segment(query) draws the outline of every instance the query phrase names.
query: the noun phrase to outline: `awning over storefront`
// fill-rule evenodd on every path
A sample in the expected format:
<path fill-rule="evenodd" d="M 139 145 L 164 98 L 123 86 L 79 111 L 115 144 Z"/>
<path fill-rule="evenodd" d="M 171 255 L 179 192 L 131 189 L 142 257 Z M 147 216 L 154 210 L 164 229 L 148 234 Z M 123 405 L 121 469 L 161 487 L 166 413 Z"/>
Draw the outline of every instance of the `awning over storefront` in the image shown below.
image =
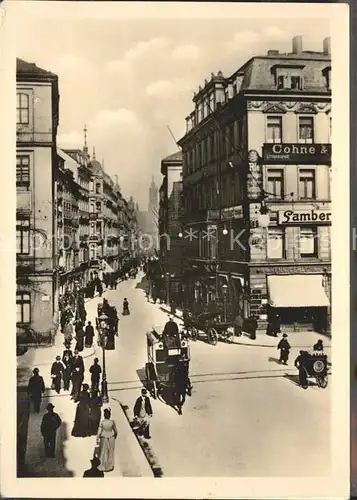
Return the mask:
<path fill-rule="evenodd" d="M 326 295 L 323 285 L 323 275 L 293 275 L 281 276 L 273 275 L 268 277 L 269 303 L 272 307 L 286 308 L 293 307 L 322 307 L 329 306 L 329 301 Z"/>
<path fill-rule="evenodd" d="M 103 260 L 102 262 L 103 268 L 103 272 L 108 273 L 113 273 L 114 271 L 114 270 L 107 262 Z"/>

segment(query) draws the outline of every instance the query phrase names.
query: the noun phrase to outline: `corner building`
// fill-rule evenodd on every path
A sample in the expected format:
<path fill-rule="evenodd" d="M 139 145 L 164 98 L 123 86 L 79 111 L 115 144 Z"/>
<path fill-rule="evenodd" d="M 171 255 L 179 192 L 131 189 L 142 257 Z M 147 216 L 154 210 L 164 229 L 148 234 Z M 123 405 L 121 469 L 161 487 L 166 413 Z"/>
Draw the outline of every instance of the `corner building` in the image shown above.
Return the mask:
<path fill-rule="evenodd" d="M 186 285 L 195 301 L 208 302 L 215 295 L 219 300 L 223 297 L 222 286 L 228 293 L 229 316 L 233 317 L 238 311 L 245 317 L 254 316 L 258 321 L 259 329 L 265 330 L 272 317 L 279 313 L 284 331 L 314 330 L 322 332 L 330 330 L 331 266 L 331 244 L 330 240 L 331 218 L 331 70 L 330 39 L 324 39 L 322 52 L 303 51 L 301 37 L 293 37 L 292 53 L 282 54 L 275 50 L 252 58 L 227 79 L 220 72 L 210 78 L 194 97 L 195 109 L 187 119 L 187 133 L 180 141 L 183 151 L 183 175 L 185 206 L 185 229 L 194 228 L 199 237 L 192 243 L 187 243 L 184 267 L 187 273 L 195 274 L 194 284 Z M 208 229 L 214 230 L 215 238 L 206 238 Z"/>

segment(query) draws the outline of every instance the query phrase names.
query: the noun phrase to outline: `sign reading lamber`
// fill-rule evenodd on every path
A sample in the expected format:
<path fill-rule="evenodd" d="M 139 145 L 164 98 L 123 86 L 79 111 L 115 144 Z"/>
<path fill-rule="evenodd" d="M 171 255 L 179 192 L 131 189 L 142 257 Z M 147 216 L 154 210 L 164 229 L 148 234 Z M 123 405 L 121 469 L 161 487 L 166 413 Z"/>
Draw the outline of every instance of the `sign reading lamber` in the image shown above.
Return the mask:
<path fill-rule="evenodd" d="M 331 159 L 331 144 L 278 144 L 264 144 L 263 149 L 263 157 L 264 161 L 274 161 L 295 162 L 302 163 L 323 164 L 330 163 Z"/>
<path fill-rule="evenodd" d="M 279 211 L 278 216 L 278 223 L 281 225 L 319 224 L 330 225 L 331 223 L 331 216 L 332 214 L 330 210 L 308 210 L 304 211 L 302 210 L 298 211 L 286 210 L 284 211 Z"/>

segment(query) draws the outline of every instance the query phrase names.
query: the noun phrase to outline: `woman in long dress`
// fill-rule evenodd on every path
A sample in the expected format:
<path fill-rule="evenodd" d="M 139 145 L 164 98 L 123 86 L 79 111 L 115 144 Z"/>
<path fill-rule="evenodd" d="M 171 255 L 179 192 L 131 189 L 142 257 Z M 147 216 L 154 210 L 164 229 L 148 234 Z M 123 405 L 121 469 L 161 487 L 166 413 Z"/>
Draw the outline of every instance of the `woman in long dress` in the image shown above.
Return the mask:
<path fill-rule="evenodd" d="M 124 315 L 128 315 L 130 314 L 129 305 L 127 298 L 124 298 L 123 305 L 123 309 L 122 314 Z"/>
<path fill-rule="evenodd" d="M 77 339 L 75 350 L 77 350 L 80 352 L 82 352 L 84 348 L 84 337 L 85 335 L 83 327 L 83 324 L 79 319 L 76 324 L 75 331 L 76 329 L 76 341 Z"/>
<path fill-rule="evenodd" d="M 111 419 L 111 410 L 107 408 L 104 411 L 104 418 L 100 424 L 99 430 L 97 438 L 97 443 L 99 446 L 99 452 L 98 457 L 101 463 L 99 469 L 105 472 L 109 472 L 114 470 L 115 442 L 117 435 L 117 430 L 116 426 L 115 421 Z"/>
<path fill-rule="evenodd" d="M 83 384 L 83 389 L 80 394 L 79 398 L 79 402 L 77 404 L 75 419 L 74 424 L 72 431 L 72 436 L 77 437 L 87 437 L 91 435 L 91 429 L 90 431 L 91 421 L 91 405 L 89 389 L 89 384 Z"/>
<path fill-rule="evenodd" d="M 97 435 L 101 419 L 101 400 L 100 396 L 95 393 L 96 394 L 92 394 L 92 396 L 90 400 L 90 407 L 89 428 L 89 435 L 93 436 Z"/>

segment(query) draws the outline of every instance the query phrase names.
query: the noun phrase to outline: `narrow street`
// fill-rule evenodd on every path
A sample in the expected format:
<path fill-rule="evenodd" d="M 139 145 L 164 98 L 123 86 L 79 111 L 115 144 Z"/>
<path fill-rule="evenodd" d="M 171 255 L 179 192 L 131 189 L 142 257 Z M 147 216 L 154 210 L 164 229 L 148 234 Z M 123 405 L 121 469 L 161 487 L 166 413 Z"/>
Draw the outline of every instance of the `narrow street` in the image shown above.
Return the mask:
<path fill-rule="evenodd" d="M 165 476 L 305 476 L 324 476 L 329 474 L 329 445 L 330 423 L 327 417 L 329 413 L 330 388 L 323 390 L 311 385 L 306 392 L 296 385 L 297 372 L 292 363 L 299 352 L 297 347 L 292 350 L 289 366 L 283 367 L 277 363 L 278 351 L 274 348 L 224 344 L 219 342 L 215 347 L 200 341 L 191 344 L 190 376 L 194 387 L 192 397 L 188 397 L 181 416 L 176 411 L 159 400 L 152 401 L 154 415 L 152 421 L 150 446 L 156 456 Z M 121 283 L 117 290 L 105 292 L 105 297 L 121 312 L 122 302 L 125 296 L 129 300 L 131 316 L 120 316 L 120 328 L 115 351 L 106 351 L 108 387 L 112 399 L 128 407 L 131 416 L 135 398 L 139 396 L 145 374 L 144 368 L 147 358 L 145 333 L 154 325 L 163 326 L 169 317 L 161 305 L 148 303 L 140 283 L 140 278 Z M 89 319 L 94 320 L 98 299 L 88 302 Z"/>

